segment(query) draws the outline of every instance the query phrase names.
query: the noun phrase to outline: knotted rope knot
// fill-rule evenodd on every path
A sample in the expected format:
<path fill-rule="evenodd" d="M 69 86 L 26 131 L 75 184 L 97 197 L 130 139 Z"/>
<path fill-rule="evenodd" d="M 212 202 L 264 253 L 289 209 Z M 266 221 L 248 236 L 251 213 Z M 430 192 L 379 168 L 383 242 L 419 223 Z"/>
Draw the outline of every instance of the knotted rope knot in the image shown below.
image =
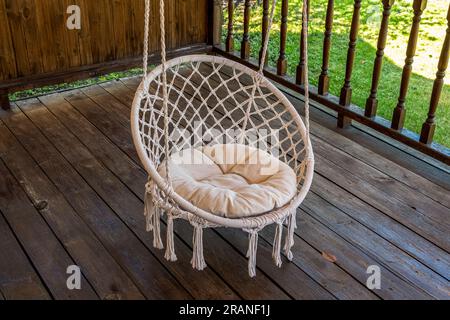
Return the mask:
<path fill-rule="evenodd" d="M 147 194 L 151 194 L 153 190 L 153 183 L 151 179 L 149 179 L 147 183 L 145 185 L 145 189 Z"/>
<path fill-rule="evenodd" d="M 160 229 L 160 223 L 161 209 L 159 203 L 155 199 L 153 195 L 155 188 L 152 182 L 148 182 L 146 185 L 146 190 L 144 204 L 144 214 L 146 218 L 146 228 L 147 232 L 153 231 L 153 246 L 159 249 L 163 249 L 163 246 L 161 238 Z"/>
<path fill-rule="evenodd" d="M 265 78 L 264 74 L 264 70 L 260 70 L 255 74 L 254 79 L 254 83 L 256 86 L 260 86 L 262 82 Z"/>
<path fill-rule="evenodd" d="M 193 256 L 191 262 L 193 268 L 200 271 L 204 270 L 207 266 L 204 258 L 203 239 L 203 230 L 205 226 L 205 223 L 202 218 L 190 216 L 189 220 L 191 224 L 194 228 L 193 237 Z"/>

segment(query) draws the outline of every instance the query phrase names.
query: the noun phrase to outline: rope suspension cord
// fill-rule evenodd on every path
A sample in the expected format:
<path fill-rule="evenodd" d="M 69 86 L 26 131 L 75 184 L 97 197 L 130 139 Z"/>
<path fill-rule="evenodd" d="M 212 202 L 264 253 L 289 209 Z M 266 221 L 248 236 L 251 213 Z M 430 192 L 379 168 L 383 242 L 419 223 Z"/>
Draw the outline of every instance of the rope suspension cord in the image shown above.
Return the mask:
<path fill-rule="evenodd" d="M 304 79 L 304 96 L 305 120 L 306 134 L 307 138 L 305 144 L 306 142 L 307 154 L 308 154 L 311 147 L 310 134 L 310 107 L 309 84 L 309 77 L 308 44 L 308 33 L 309 19 L 308 14 L 309 10 L 308 5 L 308 0 L 303 0 L 302 25 L 302 32 L 303 36 L 302 49 L 305 61 L 305 65 L 304 72 L 305 72 Z M 313 159 L 306 159 L 307 161 L 311 161 Z"/>
<path fill-rule="evenodd" d="M 309 89 L 308 54 L 308 13 L 309 9 L 307 0 L 303 0 L 302 13 L 302 49 L 305 60 L 305 69 L 304 67 L 305 76 L 304 91 L 305 89 L 304 98 L 305 116 L 306 138 L 305 145 L 307 152 L 311 149 L 310 138 L 310 116 Z M 270 34 L 273 24 L 274 16 L 277 0 L 273 0 L 267 29 L 265 34 L 261 59 L 258 71 L 258 75 L 260 78 L 264 77 L 264 70 L 270 38 Z M 254 98 L 259 81 L 255 81 L 252 91 L 252 95 L 248 105 L 243 124 L 243 131 L 239 140 L 241 144 L 244 139 L 245 133 L 249 120 L 251 107 L 254 103 Z M 311 159 L 307 159 L 309 162 Z"/>
<path fill-rule="evenodd" d="M 169 162 L 168 160 L 170 151 L 169 138 L 169 123 L 168 98 L 166 64 L 167 60 L 166 47 L 165 18 L 165 5 L 164 0 L 160 0 L 160 8 L 159 12 L 160 20 L 160 38 L 161 54 L 162 76 L 162 89 L 163 103 L 164 125 L 164 133 L 165 151 L 166 159 L 165 164 L 167 183 L 167 192 L 171 193 L 171 182 L 169 172 Z M 150 20 L 150 0 L 145 0 L 145 14 L 144 47 L 144 62 L 143 66 L 144 72 L 144 79 L 147 79 L 148 71 L 149 32 Z"/>

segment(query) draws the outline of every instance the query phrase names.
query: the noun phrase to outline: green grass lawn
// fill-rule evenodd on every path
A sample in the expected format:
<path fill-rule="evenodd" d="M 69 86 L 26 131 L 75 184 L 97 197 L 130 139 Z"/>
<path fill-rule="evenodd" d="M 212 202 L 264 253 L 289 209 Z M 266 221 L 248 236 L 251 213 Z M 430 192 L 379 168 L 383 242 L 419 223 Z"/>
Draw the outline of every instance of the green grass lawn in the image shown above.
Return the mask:
<path fill-rule="evenodd" d="M 428 4 L 423 16 L 416 55 L 406 103 L 407 112 L 405 127 L 410 130 L 419 133 L 427 115 L 433 83 L 447 25 L 446 18 L 450 0 L 431 0 Z M 390 120 L 399 95 L 400 81 L 405 58 L 407 44 L 413 15 L 412 0 L 397 0 L 392 9 L 389 32 L 378 96 L 379 102 L 378 115 Z M 381 0 L 364 0 L 361 11 L 361 24 L 357 46 L 355 64 L 352 80 L 353 94 L 352 103 L 364 107 L 370 91 L 374 60 L 382 10 Z M 335 4 L 335 11 L 330 64 L 330 93 L 338 96 L 344 80 L 346 58 L 349 39 L 348 37 L 353 10 L 353 0 L 337 0 Z M 310 82 L 316 86 L 321 69 L 322 57 L 323 37 L 327 0 L 311 0 L 310 35 L 309 41 L 310 59 Z M 288 73 L 293 76 L 299 59 L 299 42 L 301 23 L 301 0 L 289 0 L 289 13 L 287 47 L 286 51 L 289 64 Z M 450 79 L 447 75 L 436 117 L 437 126 L 434 141 L 450 148 Z M 260 47 L 261 33 L 262 6 L 252 5 L 250 26 L 251 56 L 257 58 Z M 280 0 L 278 0 L 276 18 L 271 35 L 270 48 L 270 65 L 275 67 L 279 52 Z M 240 4 L 235 13 L 235 48 L 239 48 L 243 29 L 243 5 Z M 226 30 L 227 17 L 225 13 L 224 30 Z"/>

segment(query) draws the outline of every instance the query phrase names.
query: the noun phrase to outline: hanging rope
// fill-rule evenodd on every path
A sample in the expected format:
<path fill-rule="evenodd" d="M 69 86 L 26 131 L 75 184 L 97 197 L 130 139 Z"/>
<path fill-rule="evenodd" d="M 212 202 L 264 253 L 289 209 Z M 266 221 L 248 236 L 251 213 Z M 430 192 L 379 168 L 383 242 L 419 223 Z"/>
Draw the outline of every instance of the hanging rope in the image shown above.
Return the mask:
<path fill-rule="evenodd" d="M 160 0 L 160 8 L 159 12 L 160 20 L 160 41 L 161 51 L 162 83 L 163 112 L 164 116 L 164 140 L 165 146 L 164 146 L 166 158 L 165 164 L 166 168 L 166 180 L 168 183 L 166 192 L 170 193 L 171 185 L 168 160 L 170 151 L 169 136 L 169 123 L 168 100 L 168 91 L 166 67 L 167 60 L 166 45 L 165 18 L 165 4 L 164 0 Z M 144 43 L 144 50 L 143 65 L 144 79 L 146 79 L 148 75 L 148 63 L 149 41 L 150 17 L 150 0 L 145 0 L 145 10 Z"/>
<path fill-rule="evenodd" d="M 145 0 L 145 8 L 144 35 L 144 39 L 143 60 L 143 71 L 144 79 L 148 78 L 147 77 L 148 69 L 148 62 L 149 42 L 149 34 L 150 14 L 150 0 Z"/>
<path fill-rule="evenodd" d="M 255 96 L 257 88 L 260 84 L 261 79 L 263 79 L 264 75 L 264 69 L 266 56 L 267 54 L 270 37 L 270 31 L 272 27 L 277 0 L 272 0 L 272 7 L 270 13 L 269 23 L 266 31 L 265 38 L 263 45 L 262 57 L 257 76 L 257 79 L 254 79 L 254 83 L 245 115 L 244 120 L 242 127 L 242 132 L 238 140 L 239 144 L 243 144 L 250 116 L 251 107 L 255 104 Z"/>
<path fill-rule="evenodd" d="M 305 61 L 305 65 L 304 70 L 305 73 L 304 78 L 304 95 L 305 99 L 304 102 L 305 114 L 306 140 L 305 144 L 308 152 L 311 148 L 310 135 L 310 107 L 309 84 L 309 72 L 308 49 L 308 25 L 309 27 L 308 18 L 309 20 L 308 13 L 309 10 L 308 5 L 308 0 L 303 0 L 302 25 L 302 31 L 303 35 L 302 50 Z M 307 159 L 307 161 L 311 161 L 313 159 Z M 306 153 L 309 154 L 309 152 Z"/>

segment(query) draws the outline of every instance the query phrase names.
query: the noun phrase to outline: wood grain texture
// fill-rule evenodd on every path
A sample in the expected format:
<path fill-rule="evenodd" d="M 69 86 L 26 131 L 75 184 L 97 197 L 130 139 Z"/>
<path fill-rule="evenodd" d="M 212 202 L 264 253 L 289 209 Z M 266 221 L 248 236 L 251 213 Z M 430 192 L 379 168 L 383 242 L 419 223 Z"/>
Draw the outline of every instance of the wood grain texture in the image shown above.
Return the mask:
<path fill-rule="evenodd" d="M 42 1 L 20 0 L 0 0 L 0 83 L 9 81 L 18 77 L 68 71 L 73 68 L 139 56 L 142 54 L 144 8 L 142 0 L 100 0 L 96 1 L 82 0 L 46 0 Z M 207 15 L 206 10 L 208 0 L 167 0 L 166 4 L 167 10 L 167 37 L 168 49 L 172 49 L 200 43 L 206 43 Z M 158 0 L 151 0 L 150 52 L 156 52 L 159 48 Z M 66 21 L 69 16 L 66 12 L 69 5 L 78 5 L 81 10 L 81 30 L 69 30 L 66 26 Z"/>

